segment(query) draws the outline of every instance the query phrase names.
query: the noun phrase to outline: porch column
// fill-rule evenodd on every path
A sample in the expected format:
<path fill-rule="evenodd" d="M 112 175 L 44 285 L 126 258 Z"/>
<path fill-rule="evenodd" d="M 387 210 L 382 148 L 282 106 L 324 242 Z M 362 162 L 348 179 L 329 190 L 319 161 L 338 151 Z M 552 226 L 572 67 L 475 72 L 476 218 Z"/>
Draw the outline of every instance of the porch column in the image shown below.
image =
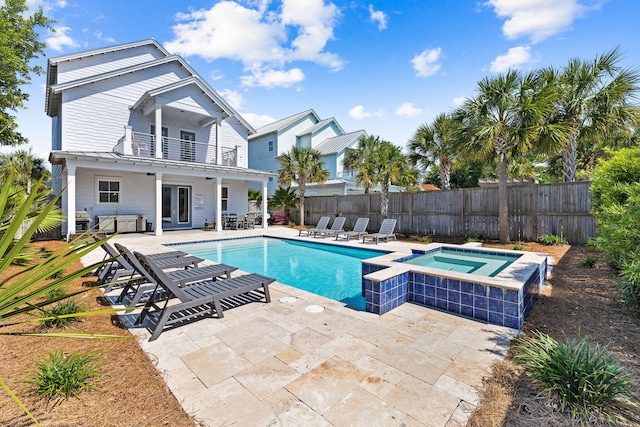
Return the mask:
<path fill-rule="evenodd" d="M 163 158 L 163 149 L 162 144 L 163 146 L 162 133 L 162 105 L 156 102 L 155 109 L 155 134 L 154 138 L 156 143 L 155 146 L 155 158 Z M 156 227 L 157 230 L 160 227 Z"/>
<path fill-rule="evenodd" d="M 263 181 L 262 184 L 262 228 L 266 229 L 268 226 L 267 220 L 268 218 L 268 203 L 267 190 L 268 192 L 267 184 L 268 186 L 268 181 Z"/>
<path fill-rule="evenodd" d="M 162 226 L 162 173 L 155 173 L 155 235 L 160 237 L 163 233 Z"/>
<path fill-rule="evenodd" d="M 217 119 L 214 125 L 215 127 L 215 132 L 216 154 L 216 159 L 215 164 L 217 165 L 221 165 L 222 163 L 222 149 L 221 144 L 219 140 L 219 130 L 220 130 L 218 121 Z"/>
<path fill-rule="evenodd" d="M 133 153 L 133 145 L 132 126 L 128 125 L 125 125 L 124 128 L 125 136 L 123 144 L 123 154 L 126 155 L 132 155 Z"/>
<path fill-rule="evenodd" d="M 215 191 L 216 213 L 216 231 L 222 231 L 222 197 L 221 199 L 222 191 L 222 180 L 219 176 L 215 178 Z"/>
<path fill-rule="evenodd" d="M 76 204 L 76 182 L 75 178 L 76 170 L 75 166 L 67 166 L 66 188 L 65 193 L 66 193 L 67 217 L 67 232 L 66 236 L 68 241 L 71 234 L 75 234 L 76 230 L 76 222 L 75 218 Z"/>

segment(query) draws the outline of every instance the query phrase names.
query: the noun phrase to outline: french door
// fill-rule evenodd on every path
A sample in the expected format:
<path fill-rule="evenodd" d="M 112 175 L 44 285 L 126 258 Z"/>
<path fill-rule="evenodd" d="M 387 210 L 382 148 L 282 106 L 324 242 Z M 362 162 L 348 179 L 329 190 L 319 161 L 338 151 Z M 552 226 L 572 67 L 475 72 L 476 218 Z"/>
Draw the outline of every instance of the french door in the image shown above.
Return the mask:
<path fill-rule="evenodd" d="M 162 190 L 162 215 L 163 229 L 187 228 L 191 227 L 191 187 L 174 185 L 163 185 Z"/>

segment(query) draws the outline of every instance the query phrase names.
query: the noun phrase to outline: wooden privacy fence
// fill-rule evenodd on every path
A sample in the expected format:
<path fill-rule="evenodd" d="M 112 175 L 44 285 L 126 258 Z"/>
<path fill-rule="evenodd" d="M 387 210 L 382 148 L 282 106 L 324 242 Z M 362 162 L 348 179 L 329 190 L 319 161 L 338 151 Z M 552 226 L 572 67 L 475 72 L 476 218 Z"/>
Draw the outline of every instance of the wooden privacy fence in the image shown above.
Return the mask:
<path fill-rule="evenodd" d="M 426 235 L 467 236 L 498 239 L 498 187 L 489 187 L 412 193 L 390 193 L 388 217 L 397 219 L 396 232 Z M 572 243 L 583 243 L 589 238 L 597 236 L 594 218 L 590 213 L 591 207 L 590 181 L 571 183 L 509 185 L 508 192 L 510 238 L 515 241 L 536 241 L 542 235 L 553 234 L 562 236 Z M 314 196 L 305 198 L 305 224 L 315 224 L 322 215 L 334 216 L 339 214 L 347 218 L 346 225 L 351 228 L 358 217 L 370 217 L 369 230 L 377 230 L 381 224 L 380 203 L 380 193 L 365 195 Z M 291 210 L 295 221 L 299 223 L 298 210 Z"/>

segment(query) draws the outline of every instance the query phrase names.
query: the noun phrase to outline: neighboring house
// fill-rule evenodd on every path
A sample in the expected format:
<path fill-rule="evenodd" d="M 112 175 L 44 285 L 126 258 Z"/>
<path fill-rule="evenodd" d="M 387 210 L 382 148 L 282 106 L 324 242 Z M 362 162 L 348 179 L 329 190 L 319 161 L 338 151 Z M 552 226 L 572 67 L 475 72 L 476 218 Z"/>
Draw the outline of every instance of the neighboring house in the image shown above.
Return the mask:
<path fill-rule="evenodd" d="M 154 39 L 56 57 L 48 60 L 46 98 L 46 112 L 52 119 L 52 148 L 51 157 L 54 193 L 62 192 L 62 209 L 66 219 L 61 230 L 66 237 L 76 232 L 76 215 L 110 231 L 142 231 L 152 228 L 158 236 L 165 230 L 203 228 L 205 221 L 216 223 L 216 229 L 221 230 L 222 213 L 246 214 L 247 210 L 247 190 L 250 184 L 266 190 L 267 182 L 274 174 L 248 168 L 248 137 L 256 131 L 179 56 L 170 54 Z M 266 203 L 262 216 L 266 219 Z"/>
<path fill-rule="evenodd" d="M 355 193 L 364 191 L 353 182 L 351 172 L 344 170 L 343 165 L 344 154 L 347 148 L 355 147 L 361 136 L 368 136 L 364 130 L 346 133 L 334 118 L 322 119 L 316 114 L 314 110 L 310 109 L 262 127 L 255 133 L 249 136 L 249 168 L 259 169 L 274 173 L 280 168 L 279 156 L 289 151 L 295 146 L 302 148 L 311 147 L 321 152 L 326 167 L 329 172 L 329 179 L 323 184 L 307 184 L 306 196 Z M 278 187 L 277 177 L 269 178 L 267 195 L 272 195 Z"/>

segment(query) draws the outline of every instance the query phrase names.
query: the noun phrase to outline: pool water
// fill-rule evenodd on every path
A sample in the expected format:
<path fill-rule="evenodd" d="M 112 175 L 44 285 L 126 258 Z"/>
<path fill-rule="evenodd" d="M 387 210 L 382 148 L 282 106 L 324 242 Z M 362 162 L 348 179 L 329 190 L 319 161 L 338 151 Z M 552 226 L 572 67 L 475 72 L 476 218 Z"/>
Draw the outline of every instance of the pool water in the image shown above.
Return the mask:
<path fill-rule="evenodd" d="M 364 310 L 365 302 L 362 292 L 361 260 L 379 256 L 387 252 L 293 240 L 263 237 L 255 237 L 240 239 L 230 239 L 188 244 L 180 244 L 180 249 L 211 261 L 231 265 L 247 272 L 262 274 L 274 278 L 279 282 L 335 300 L 343 302 L 353 308 Z"/>
<path fill-rule="evenodd" d="M 418 253 L 407 259 L 402 260 L 401 262 L 419 266 L 435 268 L 445 270 L 479 275 L 489 277 L 494 277 L 518 258 L 511 255 L 504 255 L 481 252 L 463 252 L 445 249 L 441 249 L 433 253 L 422 254 Z"/>

